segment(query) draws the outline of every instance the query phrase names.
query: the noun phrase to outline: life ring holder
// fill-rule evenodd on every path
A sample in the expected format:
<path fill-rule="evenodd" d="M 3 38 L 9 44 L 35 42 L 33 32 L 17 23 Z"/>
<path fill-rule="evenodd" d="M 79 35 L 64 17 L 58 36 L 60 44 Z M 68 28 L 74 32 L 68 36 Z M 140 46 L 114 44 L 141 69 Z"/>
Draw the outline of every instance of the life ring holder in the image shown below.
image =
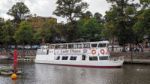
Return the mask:
<path fill-rule="evenodd" d="M 96 54 L 96 50 L 93 49 L 91 52 L 94 56 Z"/>
<path fill-rule="evenodd" d="M 103 49 L 101 49 L 100 52 L 101 54 L 105 54 L 105 50 Z"/>

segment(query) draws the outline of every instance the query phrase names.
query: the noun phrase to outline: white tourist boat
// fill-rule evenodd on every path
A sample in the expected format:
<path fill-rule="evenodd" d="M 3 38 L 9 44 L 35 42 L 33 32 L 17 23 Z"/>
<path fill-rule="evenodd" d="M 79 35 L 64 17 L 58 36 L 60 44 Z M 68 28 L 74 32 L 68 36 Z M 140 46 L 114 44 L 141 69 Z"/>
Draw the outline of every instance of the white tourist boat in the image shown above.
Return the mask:
<path fill-rule="evenodd" d="M 96 42 L 87 42 L 73 43 L 69 43 L 53 44 L 49 44 L 41 46 L 41 48 L 37 50 L 36 58 L 35 59 L 35 63 L 44 63 L 53 64 L 62 65 L 73 66 L 90 67 L 97 67 L 106 68 L 121 67 L 123 65 L 124 59 L 123 57 L 119 57 L 116 59 L 110 57 L 110 55 L 109 51 L 107 47 L 108 47 L 109 43 L 108 41 L 100 41 Z"/>

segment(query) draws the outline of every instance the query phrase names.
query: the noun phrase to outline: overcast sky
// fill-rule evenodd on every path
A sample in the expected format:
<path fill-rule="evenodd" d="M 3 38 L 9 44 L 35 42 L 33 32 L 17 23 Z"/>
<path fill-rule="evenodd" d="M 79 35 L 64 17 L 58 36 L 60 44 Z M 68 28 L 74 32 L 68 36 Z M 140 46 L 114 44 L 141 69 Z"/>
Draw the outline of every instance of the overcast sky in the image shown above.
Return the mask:
<path fill-rule="evenodd" d="M 61 17 L 57 17 L 54 15 L 53 14 L 54 9 L 55 11 L 56 5 L 56 1 L 58 0 L 0 0 L 0 17 L 2 17 L 6 19 L 12 18 L 12 17 L 6 14 L 11 7 L 17 2 L 19 1 L 23 1 L 27 6 L 30 10 L 31 14 L 36 14 L 38 16 L 42 16 L 47 17 L 51 16 L 52 17 L 56 17 L 58 19 L 58 22 L 60 22 L 64 20 L 65 19 L 59 18 Z M 103 15 L 104 15 L 106 10 L 109 10 L 110 6 L 111 5 L 107 3 L 106 0 L 83 0 L 89 4 L 89 6 L 88 10 L 89 10 L 94 14 L 96 12 L 98 12 L 102 14 Z"/>

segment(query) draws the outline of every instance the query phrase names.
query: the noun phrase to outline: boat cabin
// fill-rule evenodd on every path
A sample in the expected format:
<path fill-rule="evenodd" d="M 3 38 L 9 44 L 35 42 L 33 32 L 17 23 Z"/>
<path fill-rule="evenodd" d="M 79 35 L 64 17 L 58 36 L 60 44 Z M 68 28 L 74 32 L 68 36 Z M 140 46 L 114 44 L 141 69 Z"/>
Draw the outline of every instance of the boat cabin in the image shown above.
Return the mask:
<path fill-rule="evenodd" d="M 47 55 L 51 56 L 51 60 L 61 60 L 68 61 L 66 60 L 70 61 L 69 60 L 73 61 L 77 60 L 88 61 L 93 61 L 104 60 L 108 60 L 110 55 L 109 54 L 108 48 L 107 48 L 109 44 L 109 42 L 107 41 L 100 41 L 96 42 L 87 42 L 73 43 L 69 43 L 53 44 L 49 44 L 41 46 L 41 48 L 37 50 L 37 54 L 40 55 Z"/>

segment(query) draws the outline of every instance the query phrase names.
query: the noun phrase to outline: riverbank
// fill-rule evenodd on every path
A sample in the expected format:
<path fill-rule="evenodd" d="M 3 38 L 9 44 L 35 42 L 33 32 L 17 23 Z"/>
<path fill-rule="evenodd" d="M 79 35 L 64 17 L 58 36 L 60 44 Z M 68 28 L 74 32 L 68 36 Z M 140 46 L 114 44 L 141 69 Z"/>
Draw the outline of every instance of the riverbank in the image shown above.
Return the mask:
<path fill-rule="evenodd" d="M 125 62 L 123 63 L 128 64 L 150 64 L 150 59 L 125 59 Z"/>
<path fill-rule="evenodd" d="M 150 52 L 111 52 L 111 56 L 114 57 L 124 56 L 125 62 L 123 63 L 128 64 L 150 64 Z"/>

